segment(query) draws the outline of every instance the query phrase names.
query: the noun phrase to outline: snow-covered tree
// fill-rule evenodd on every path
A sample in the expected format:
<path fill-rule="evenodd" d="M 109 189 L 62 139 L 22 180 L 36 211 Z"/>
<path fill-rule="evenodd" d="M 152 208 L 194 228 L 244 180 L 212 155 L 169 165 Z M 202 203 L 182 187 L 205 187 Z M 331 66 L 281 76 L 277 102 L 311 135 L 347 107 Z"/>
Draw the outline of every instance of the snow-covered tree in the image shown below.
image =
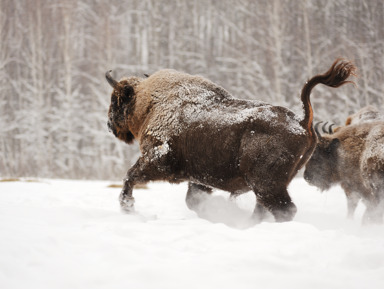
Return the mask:
<path fill-rule="evenodd" d="M 13 176 L 59 177 L 66 178 L 121 178 L 139 153 L 136 145 L 130 146 L 120 142 L 109 133 L 106 126 L 110 89 L 103 75 L 111 68 L 115 76 L 150 74 L 161 68 L 172 68 L 207 77 L 225 88 L 237 98 L 257 99 L 289 107 L 296 112 L 301 112 L 299 93 L 302 86 L 313 74 L 323 72 L 338 56 L 353 59 L 360 70 L 357 89 L 349 86 L 334 90 L 316 88 L 312 96 L 316 119 L 343 123 L 348 114 L 370 103 L 383 111 L 384 101 L 384 5 L 382 1 L 339 0 L 323 2 L 312 0 L 299 1 L 269 0 L 254 1 L 250 0 L 197 1 L 175 0 L 166 2 L 153 0 L 107 1 L 58 1 L 0 0 L 0 177 Z"/>

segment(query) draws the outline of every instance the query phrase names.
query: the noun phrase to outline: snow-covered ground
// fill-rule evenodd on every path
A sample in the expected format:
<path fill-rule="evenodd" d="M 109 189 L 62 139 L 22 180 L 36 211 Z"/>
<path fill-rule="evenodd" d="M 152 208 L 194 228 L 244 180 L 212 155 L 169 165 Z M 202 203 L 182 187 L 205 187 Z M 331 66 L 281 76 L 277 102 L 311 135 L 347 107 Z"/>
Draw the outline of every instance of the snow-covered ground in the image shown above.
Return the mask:
<path fill-rule="evenodd" d="M 39 182 L 5 182 L 0 184 L 0 289 L 24 288 L 53 289 L 59 288 L 114 289 L 124 288 L 137 289 L 181 289 L 196 288 L 200 289 L 253 288 L 328 288 L 384 288 L 384 226 L 361 226 L 361 219 L 364 209 L 363 205 L 358 207 L 354 220 L 346 220 L 346 202 L 342 190 L 337 187 L 322 194 L 299 178 L 293 181 L 288 189 L 298 208 L 298 213 L 292 222 L 276 223 L 271 220 L 252 226 L 248 221 L 256 201 L 252 193 L 242 195 L 232 203 L 225 192 L 217 192 L 202 208 L 202 217 L 187 209 L 185 202 L 186 184 L 172 185 L 165 183 L 151 183 L 148 189 L 138 189 L 134 191 L 137 215 L 128 215 L 120 212 L 117 199 L 120 189 L 108 188 L 109 182 L 87 181 L 43 180 Z"/>

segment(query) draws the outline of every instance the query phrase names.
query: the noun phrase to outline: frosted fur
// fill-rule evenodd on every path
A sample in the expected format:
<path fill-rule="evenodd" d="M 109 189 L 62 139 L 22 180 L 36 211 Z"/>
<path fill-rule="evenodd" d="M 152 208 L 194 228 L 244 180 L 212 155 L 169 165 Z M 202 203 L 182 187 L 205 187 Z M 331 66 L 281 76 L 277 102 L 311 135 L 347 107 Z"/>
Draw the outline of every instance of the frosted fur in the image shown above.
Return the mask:
<path fill-rule="evenodd" d="M 361 123 L 370 122 L 379 120 L 383 120 L 383 117 L 378 110 L 378 109 L 373 106 L 369 105 L 367 106 L 362 108 L 357 112 L 349 116 L 346 121 L 346 125 L 351 125 Z"/>
<path fill-rule="evenodd" d="M 165 70 L 151 76 L 152 82 L 156 81 L 161 82 L 161 89 L 157 89 L 155 94 L 151 94 L 156 105 L 153 110 L 151 116 L 150 126 L 145 127 L 144 135 L 150 135 L 162 142 L 168 141 L 168 135 L 177 135 L 183 130 L 195 123 L 199 123 L 208 122 L 219 127 L 237 124 L 250 121 L 264 121 L 269 123 L 273 126 L 282 126 L 278 119 L 278 114 L 272 110 L 273 106 L 261 101 L 248 101 L 239 106 L 228 106 L 228 103 L 238 101 L 222 88 L 211 82 L 199 76 L 193 76 L 172 70 Z M 291 112 L 285 116 L 287 125 L 285 129 L 295 134 L 305 134 L 305 130 L 299 125 L 300 119 Z M 166 93 L 162 93 L 166 89 L 171 89 Z M 166 86 L 162 85 L 166 80 Z"/>

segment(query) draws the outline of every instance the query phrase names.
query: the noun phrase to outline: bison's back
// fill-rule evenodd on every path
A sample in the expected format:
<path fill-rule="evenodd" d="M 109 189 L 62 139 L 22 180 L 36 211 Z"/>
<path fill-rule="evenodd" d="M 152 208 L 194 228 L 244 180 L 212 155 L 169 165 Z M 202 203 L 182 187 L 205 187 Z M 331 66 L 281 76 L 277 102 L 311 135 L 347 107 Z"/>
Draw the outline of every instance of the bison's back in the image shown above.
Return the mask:
<path fill-rule="evenodd" d="M 332 136 L 340 140 L 340 147 L 338 148 L 339 168 L 340 172 L 343 176 L 344 186 L 357 190 L 366 198 L 370 198 L 371 189 L 375 187 L 380 187 L 384 195 L 384 122 L 380 121 L 373 121 L 375 122 L 360 123 L 343 127 Z"/>
<path fill-rule="evenodd" d="M 384 122 L 377 122 L 373 124 L 371 129 L 366 139 L 366 145 L 361 157 L 361 169 L 364 181 L 367 187 L 371 187 L 376 190 L 380 190 L 384 198 Z"/>
<path fill-rule="evenodd" d="M 141 143 L 146 143 L 146 139 L 154 139 L 159 147 L 165 143 L 169 148 L 173 166 L 171 170 L 175 172 L 175 178 L 190 180 L 229 191 L 241 191 L 249 188 L 249 178 L 258 179 L 260 183 L 277 178 L 286 178 L 287 182 L 292 176 L 300 157 L 308 151 L 308 134 L 300 125 L 301 119 L 288 109 L 270 105 L 264 102 L 241 100 L 233 97 L 221 87 L 201 77 L 189 75 L 170 70 L 156 73 L 146 81 L 146 91 L 151 91 L 152 105 L 148 113 L 142 136 Z"/>

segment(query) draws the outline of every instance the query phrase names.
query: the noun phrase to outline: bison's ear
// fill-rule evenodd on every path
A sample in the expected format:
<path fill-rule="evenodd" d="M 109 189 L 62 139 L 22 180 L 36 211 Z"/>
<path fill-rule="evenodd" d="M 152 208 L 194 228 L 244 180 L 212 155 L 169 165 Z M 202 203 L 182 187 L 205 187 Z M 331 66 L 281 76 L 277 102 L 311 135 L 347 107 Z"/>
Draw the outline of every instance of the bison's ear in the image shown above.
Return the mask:
<path fill-rule="evenodd" d="M 350 117 L 348 117 L 345 124 L 347 126 L 351 124 L 352 120 L 352 118 Z"/>

